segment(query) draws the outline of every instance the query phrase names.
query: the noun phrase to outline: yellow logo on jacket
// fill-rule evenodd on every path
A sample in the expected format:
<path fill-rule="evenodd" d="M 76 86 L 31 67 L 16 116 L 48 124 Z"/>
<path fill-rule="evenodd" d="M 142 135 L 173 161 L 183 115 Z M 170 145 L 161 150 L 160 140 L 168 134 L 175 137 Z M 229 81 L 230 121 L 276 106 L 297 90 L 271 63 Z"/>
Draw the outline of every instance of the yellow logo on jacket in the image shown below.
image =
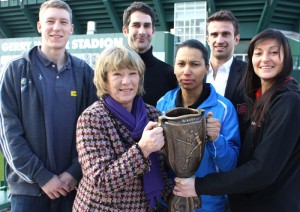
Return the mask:
<path fill-rule="evenodd" d="M 70 95 L 71 93 L 71 96 L 77 96 L 77 91 L 71 91 Z"/>

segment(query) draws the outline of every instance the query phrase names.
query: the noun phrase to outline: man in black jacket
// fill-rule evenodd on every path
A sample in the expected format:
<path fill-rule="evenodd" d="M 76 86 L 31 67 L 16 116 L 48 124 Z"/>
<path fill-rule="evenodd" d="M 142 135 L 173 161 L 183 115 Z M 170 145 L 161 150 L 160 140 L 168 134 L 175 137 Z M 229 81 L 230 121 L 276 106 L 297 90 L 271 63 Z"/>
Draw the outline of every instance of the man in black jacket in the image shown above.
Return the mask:
<path fill-rule="evenodd" d="M 207 41 L 210 47 L 210 67 L 208 75 L 206 81 L 214 86 L 217 92 L 225 97 L 231 101 L 236 109 L 238 114 L 240 123 L 246 111 L 246 107 L 244 97 L 243 98 L 242 86 L 240 83 L 245 72 L 246 67 L 246 63 L 240 60 L 236 59 L 233 55 L 235 46 L 238 45 L 240 39 L 239 28 L 239 24 L 237 20 L 231 12 L 227 10 L 221 10 L 211 15 L 207 20 Z"/>
<path fill-rule="evenodd" d="M 93 70 L 83 61 L 69 54 L 66 50 L 66 44 L 73 31 L 72 16 L 72 11 L 64 1 L 58 0 L 49 0 L 41 5 L 37 26 L 42 38 L 42 46 L 36 46 L 18 58 L 11 61 L 5 69 L 1 79 L 0 88 L 1 93 L 0 106 L 0 144 L 1 150 L 8 164 L 6 171 L 11 195 L 11 211 L 71 211 L 76 192 L 75 188 L 81 177 L 81 168 L 78 161 L 75 132 L 77 119 L 83 110 L 96 100 L 96 92 L 93 82 Z"/>
<path fill-rule="evenodd" d="M 156 15 L 153 9 L 146 4 L 141 2 L 134 2 L 124 11 L 123 18 L 123 34 L 127 37 L 128 41 L 128 45 L 136 51 L 141 57 L 144 62 L 146 67 L 144 81 L 144 87 L 145 93 L 143 96 L 143 100 L 150 105 L 155 106 L 160 97 L 161 97 L 168 91 L 176 87 L 177 87 L 177 81 L 173 71 L 173 67 L 160 60 L 153 56 L 152 52 L 153 48 L 152 49 L 151 41 L 155 32 Z"/>
<path fill-rule="evenodd" d="M 240 39 L 239 28 L 239 23 L 231 11 L 225 10 L 220 10 L 210 16 L 207 20 L 207 42 L 210 47 L 210 66 L 206 81 L 214 86 L 217 92 L 231 101 L 237 111 L 240 127 L 241 139 L 243 136 L 243 118 L 246 112 L 246 105 L 241 82 L 246 70 L 246 63 L 233 57 L 235 45 L 238 45 Z M 226 204 L 225 211 L 227 212 L 231 211 Z"/>

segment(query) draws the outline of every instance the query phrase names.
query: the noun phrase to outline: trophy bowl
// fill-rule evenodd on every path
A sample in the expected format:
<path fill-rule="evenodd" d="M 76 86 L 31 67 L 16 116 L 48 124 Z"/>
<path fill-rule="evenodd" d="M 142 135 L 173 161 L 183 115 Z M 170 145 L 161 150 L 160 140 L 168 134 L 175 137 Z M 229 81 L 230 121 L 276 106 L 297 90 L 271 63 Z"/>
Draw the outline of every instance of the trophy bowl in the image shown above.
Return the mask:
<path fill-rule="evenodd" d="M 179 107 L 166 111 L 164 115 L 163 115 L 158 118 L 158 126 L 162 126 L 165 139 L 165 144 L 163 148 L 163 151 L 165 155 L 166 161 L 177 177 L 184 178 L 188 178 L 194 175 L 200 164 L 203 156 L 206 140 L 206 121 L 203 109 L 199 110 L 188 108 Z M 168 211 L 175 212 L 180 212 L 195 211 L 196 208 L 201 208 L 201 199 L 198 197 L 192 197 L 188 198 L 175 196 L 173 193 L 168 202 Z"/>

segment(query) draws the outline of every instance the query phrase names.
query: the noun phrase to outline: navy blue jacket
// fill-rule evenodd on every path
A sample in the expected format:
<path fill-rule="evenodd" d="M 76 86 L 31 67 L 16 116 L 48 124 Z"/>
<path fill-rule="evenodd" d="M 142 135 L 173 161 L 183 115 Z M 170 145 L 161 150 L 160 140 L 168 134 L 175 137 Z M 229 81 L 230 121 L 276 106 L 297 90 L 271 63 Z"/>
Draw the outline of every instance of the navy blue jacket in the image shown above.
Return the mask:
<path fill-rule="evenodd" d="M 1 150 L 8 164 L 6 168 L 7 178 L 10 188 L 10 194 L 38 196 L 41 192 L 41 187 L 47 183 L 54 175 L 47 167 L 49 157 L 47 155 L 47 144 L 43 108 L 42 88 L 39 79 L 40 71 L 32 68 L 33 66 L 31 58 L 35 56 L 33 53 L 37 47 L 35 47 L 28 52 L 25 52 L 22 56 L 11 61 L 5 69 L 1 77 L 0 92 L 1 90 L 0 111 L 0 138 Z M 97 100 L 96 91 L 93 81 L 93 71 L 87 63 L 73 56 L 69 55 L 71 59 L 73 73 L 77 92 L 76 109 L 76 120 L 83 110 Z M 70 165 L 65 171 L 69 173 L 79 181 L 81 177 L 81 171 L 76 150 L 76 139 L 74 134 L 74 141 L 70 150 L 73 157 L 73 161 L 69 161 Z"/>

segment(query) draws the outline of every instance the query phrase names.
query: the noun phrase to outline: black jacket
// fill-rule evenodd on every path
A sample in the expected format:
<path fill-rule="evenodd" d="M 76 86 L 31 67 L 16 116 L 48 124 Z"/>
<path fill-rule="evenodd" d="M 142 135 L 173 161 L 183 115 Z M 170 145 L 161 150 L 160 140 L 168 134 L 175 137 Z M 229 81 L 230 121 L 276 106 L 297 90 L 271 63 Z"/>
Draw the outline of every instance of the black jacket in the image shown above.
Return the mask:
<path fill-rule="evenodd" d="M 237 111 L 239 119 L 239 123 L 242 123 L 241 122 L 246 111 L 245 112 L 246 106 L 243 91 L 243 87 L 242 80 L 246 70 L 246 63 L 242 61 L 235 58 L 233 58 L 233 61 L 231 65 L 227 83 L 224 96 L 225 97 L 231 101 Z"/>
<path fill-rule="evenodd" d="M 238 167 L 227 173 L 212 174 L 208 175 L 203 178 L 196 178 L 195 188 L 198 194 L 208 194 L 212 195 L 229 194 L 229 201 L 232 212 L 263 212 L 267 211 L 278 212 L 283 212 L 300 211 L 300 132 L 299 128 L 300 124 L 300 90 L 296 81 L 292 80 L 279 89 L 272 100 L 267 118 L 261 125 L 258 136 L 253 142 L 253 135 L 250 129 L 250 125 L 242 144 Z"/>
<path fill-rule="evenodd" d="M 140 56 L 144 62 L 146 67 L 144 79 L 144 87 L 145 93 L 143 97 L 144 102 L 149 104 L 155 107 L 158 100 L 168 91 L 177 87 L 177 80 L 173 70 L 173 67 L 162 61 L 153 56 L 152 51 L 152 46 L 147 52 L 143 53 L 139 53 Z"/>

